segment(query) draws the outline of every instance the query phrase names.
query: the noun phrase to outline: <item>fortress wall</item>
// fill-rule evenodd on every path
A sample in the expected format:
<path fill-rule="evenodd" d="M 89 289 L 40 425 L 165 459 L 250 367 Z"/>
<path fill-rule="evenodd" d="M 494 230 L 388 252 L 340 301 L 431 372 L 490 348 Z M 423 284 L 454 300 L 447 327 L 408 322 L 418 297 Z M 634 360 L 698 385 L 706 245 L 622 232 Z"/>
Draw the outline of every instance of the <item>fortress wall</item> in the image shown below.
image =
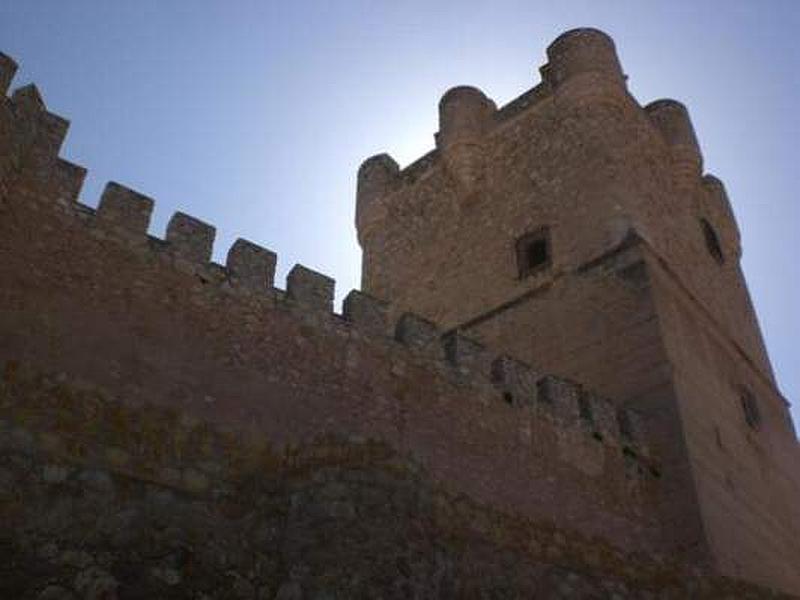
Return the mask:
<path fill-rule="evenodd" d="M 566 381 L 546 376 L 514 360 L 495 361 L 467 338 L 445 338 L 421 318 L 406 315 L 390 337 L 380 303 L 358 293 L 349 295 L 344 316 L 332 314 L 333 280 L 298 266 L 290 272 L 285 291 L 273 288 L 274 254 L 242 240 L 231 249 L 226 266 L 209 264 L 214 228 L 179 212 L 170 222 L 165 241 L 145 234 L 153 200 L 114 184 L 108 186 L 96 211 L 75 202 L 84 171 L 48 154 L 59 147 L 66 127 L 55 133 L 40 123 L 58 122 L 43 109 L 21 120 L 15 101 L 5 101 L 15 119 L 12 138 L 1 142 L 19 153 L 18 165 L 10 174 L 0 216 L 0 360 L 12 370 L 21 366 L 87 381 L 126 406 L 156 405 L 280 449 L 303 443 L 325 434 L 380 440 L 422 464 L 446 488 L 502 510 L 600 536 L 631 549 L 658 549 L 661 541 L 652 507 L 662 474 L 647 449 L 647 438 L 637 414 L 624 413 L 625 429 L 621 432 L 615 406 Z"/>
<path fill-rule="evenodd" d="M 621 599 L 647 597 L 672 598 L 701 597 L 776 598 L 767 590 L 681 566 L 670 557 L 622 551 L 597 538 L 481 506 L 462 494 L 447 493 L 421 466 L 383 443 L 324 436 L 279 451 L 262 439 L 246 440 L 170 408 L 131 407 L 93 387 L 62 377 L 48 377 L 20 366 L 5 369 L 0 378 L 0 519 L 0 596 L 5 598 L 194 597 L 250 599 L 300 597 L 468 598 L 485 596 L 526 597 L 557 593 L 564 597 L 594 597 L 599 593 Z"/>
<path fill-rule="evenodd" d="M 393 311 L 413 310 L 449 328 L 462 324 L 538 286 L 550 275 L 571 272 L 617 245 L 631 227 L 671 263 L 692 294 L 716 311 L 719 323 L 771 378 L 771 367 L 739 265 L 741 251 L 738 228 L 723 184 L 714 175 L 702 175 L 703 160 L 687 109 L 675 100 L 659 100 L 642 107 L 621 85 L 576 79 L 554 88 L 545 65 L 543 82 L 499 110 L 480 91 L 462 86 L 445 93 L 440 103 L 440 125 L 436 149 L 402 170 L 387 154 L 366 160 L 359 174 L 359 237 L 364 253 L 362 286 L 367 291 L 393 300 Z M 514 242 L 525 234 L 547 226 L 551 250 L 550 265 L 539 275 L 520 277 Z M 708 221 L 719 238 L 723 259 L 719 265 L 709 254 L 700 219 Z"/>
<path fill-rule="evenodd" d="M 364 253 L 364 290 L 394 300 L 390 307 L 363 292 L 351 292 L 340 315 L 333 312 L 333 279 L 298 265 L 290 272 L 284 290 L 274 287 L 276 254 L 243 239 L 233 244 L 224 266 L 211 263 L 214 227 L 182 212 L 173 216 L 163 239 L 147 235 L 154 200 L 111 182 L 95 210 L 76 202 L 86 170 L 57 156 L 69 123 L 48 112 L 36 87 L 27 86 L 0 100 L 0 360 L 4 373 L 0 440 L 12 453 L 0 470 L 0 507 L 23 528 L 52 526 L 50 508 L 92 516 L 94 501 L 57 507 L 61 492 L 80 493 L 87 470 L 103 469 L 100 483 L 127 477 L 134 497 L 152 486 L 193 494 L 215 490 L 217 476 L 245 453 L 281 463 L 326 439 L 350 447 L 381 448 L 405 465 L 418 465 L 451 502 L 459 498 L 569 533 L 597 536 L 634 552 L 669 552 L 679 560 L 705 562 L 711 556 L 720 572 L 797 590 L 792 564 L 796 549 L 798 482 L 792 473 L 797 450 L 793 427 L 774 382 L 738 264 L 738 232 L 721 182 L 702 173 L 702 158 L 685 108 L 671 100 L 640 107 L 627 93 L 611 41 L 599 32 L 579 29 L 553 42 L 541 84 L 500 110 L 475 88 L 454 88 L 442 99 L 436 149 L 402 171 L 386 154 L 366 161 L 359 174 L 357 222 Z M 512 242 L 542 223 L 550 227 L 552 263 L 542 274 L 519 278 Z M 185 424 L 223 436 L 208 469 L 184 451 Z M 730 391 L 740 384 L 753 389 L 764 414 L 763 437 L 747 430 Z M 700 216 L 715 223 L 725 260 L 713 263 L 697 223 Z M 712 580 L 683 574 L 676 598 L 691 595 Z M 15 536 L 0 539 L 9 556 L 33 557 Z M 0 86 L 5 90 L 16 66 L 0 54 Z M 39 484 L 65 467 L 64 489 Z M 520 577 L 547 572 L 539 555 Z M 465 573 L 496 568 L 491 560 L 464 565 Z M 47 502 L 26 513 L 25 494 Z M 318 450 L 346 463 L 349 450 Z M 39 373 L 31 386 L 19 384 L 19 373 Z M 363 476 L 370 487 L 381 476 L 372 470 Z M 481 508 L 466 519 L 487 523 Z M 592 557 L 594 542 L 577 545 Z M 310 552 L 322 539 L 307 539 Z M 190 526 L 196 535 L 209 523 Z M 489 558 L 498 549 L 480 546 Z M 112 499 L 124 512 L 126 499 Z"/>
<path fill-rule="evenodd" d="M 365 162 L 360 175 L 358 226 L 364 254 L 363 285 L 367 291 L 393 298 L 395 314 L 409 309 L 552 372 L 581 381 L 598 392 L 645 412 L 651 424 L 650 440 L 670 474 L 661 491 L 665 504 L 659 516 L 678 547 L 695 547 L 699 560 L 717 559 L 723 572 L 783 583 L 787 589 L 798 589 L 796 573 L 792 573 L 798 492 L 796 481 L 797 443 L 785 403 L 777 389 L 741 269 L 739 232 L 723 184 L 713 175 L 703 175 L 703 157 L 686 107 L 674 100 L 658 100 L 642 107 L 627 92 L 609 39 L 596 31 L 578 30 L 561 37 L 549 49 L 540 84 L 499 110 L 481 91 L 460 85 L 442 96 L 436 149 L 403 170 L 386 155 Z M 515 243 L 522 235 L 546 227 L 551 253 L 545 267 L 532 274 L 520 273 Z M 744 384 L 754 390 L 772 427 L 745 435 L 736 387 Z M 715 421 L 724 438 L 736 439 L 737 455 L 721 452 L 715 441 Z M 671 286 L 651 286 L 651 275 L 668 264 Z M 637 237 L 637 247 L 621 252 L 627 234 Z M 711 338 L 720 339 L 725 351 L 710 349 Z M 734 474 L 737 462 L 749 466 Z M 698 360 L 701 351 L 715 359 Z"/>
<path fill-rule="evenodd" d="M 491 113 L 491 101 L 475 99 L 481 93 L 473 88 L 453 88 L 440 101 L 440 124 L 436 150 L 402 170 L 387 157 L 366 160 L 360 173 L 358 226 L 364 254 L 364 289 L 393 300 L 396 312 L 410 307 L 446 327 L 454 327 L 539 285 L 540 276 L 520 277 L 514 243 L 524 234 L 547 227 L 551 249 L 549 273 L 570 272 L 619 244 L 632 226 L 646 239 L 658 242 L 678 201 L 670 195 L 669 151 L 643 110 L 614 76 L 609 84 L 574 73 L 575 79 L 557 88 L 546 75 L 543 82 L 505 107 Z"/>
<path fill-rule="evenodd" d="M 381 225 L 361 226 L 364 255 L 363 287 L 367 291 L 393 300 L 395 312 L 412 308 L 448 328 L 457 326 L 540 284 L 541 276 L 520 277 L 514 242 L 524 234 L 547 226 L 551 249 L 550 273 L 570 272 L 620 243 L 634 221 L 642 234 L 649 237 L 652 223 L 659 221 L 666 210 L 653 199 L 652 189 L 659 185 L 636 175 L 661 158 L 664 150 L 653 143 L 655 137 L 634 102 L 622 96 L 618 104 L 565 109 L 551 96 L 544 96 L 512 119 L 500 120 L 483 138 L 481 179 L 466 188 L 439 149 L 427 169 L 418 175 L 414 164 L 400 172 L 370 209 Z"/>
<path fill-rule="evenodd" d="M 544 282 L 536 293 L 480 322 L 465 328 L 466 333 L 515 356 L 540 357 L 545 369 L 586 384 L 602 396 L 615 398 L 646 416 L 651 447 L 668 473 L 660 489 L 659 517 L 665 538 L 672 547 L 692 555 L 694 562 L 708 561 L 708 549 L 698 508 L 694 482 L 677 411 L 672 369 L 664 346 L 659 318 L 652 294 L 646 244 L 634 235 L 628 245 L 574 272 L 555 275 Z"/>
<path fill-rule="evenodd" d="M 800 548 L 800 508 L 793 500 L 800 495 L 800 479 L 797 472 L 797 447 L 788 405 L 773 387 L 771 378 L 760 369 L 758 363 L 747 359 L 740 348 L 714 322 L 718 315 L 710 312 L 684 289 L 663 261 L 652 255 L 649 260 L 654 298 L 659 308 L 659 318 L 676 385 L 676 397 L 684 426 L 686 445 L 692 457 L 692 468 L 707 537 L 719 572 L 795 591 L 800 584 L 796 561 Z M 745 388 L 751 392 L 758 406 L 761 422 L 754 428 L 747 424 L 742 405 L 742 393 Z"/>
<path fill-rule="evenodd" d="M 453 107 L 483 119 L 488 106 L 475 89 L 455 88 L 443 97 L 436 152 L 400 171 L 386 156 L 368 160 L 360 173 L 360 195 L 368 199 L 359 222 L 364 258 L 364 288 L 393 299 L 393 311 L 413 310 L 445 326 L 463 331 L 490 347 L 521 358 L 550 372 L 583 382 L 597 392 L 645 412 L 651 423 L 650 439 L 670 473 L 660 516 L 672 544 L 705 561 L 707 551 L 671 379 L 671 370 L 651 293 L 643 247 L 676 244 L 675 215 L 690 209 L 691 195 L 672 194 L 671 155 L 647 114 L 619 85 L 554 90 L 546 78 L 534 91 L 494 113 L 482 130 L 465 118 L 459 122 L 452 117 Z M 515 240 L 542 227 L 547 227 L 551 255 L 547 267 L 533 274 L 520 276 Z M 455 160 L 469 154 L 464 139 L 481 146 L 483 165 Z"/>

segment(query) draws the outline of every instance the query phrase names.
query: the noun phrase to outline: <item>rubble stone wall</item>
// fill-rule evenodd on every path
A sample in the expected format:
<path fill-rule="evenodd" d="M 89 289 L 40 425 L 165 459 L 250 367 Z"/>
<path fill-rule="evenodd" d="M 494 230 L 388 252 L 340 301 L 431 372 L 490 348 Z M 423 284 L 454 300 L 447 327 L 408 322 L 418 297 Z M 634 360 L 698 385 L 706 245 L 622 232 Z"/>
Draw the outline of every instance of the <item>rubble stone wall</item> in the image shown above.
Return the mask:
<path fill-rule="evenodd" d="M 383 443 L 322 436 L 302 445 L 277 448 L 266 439 L 246 441 L 183 413 L 154 405 L 133 408 L 94 387 L 58 376 L 45 376 L 19 365 L 5 368 L 0 389 L 0 597 L 46 600 L 165 598 L 170 599 L 437 598 L 778 598 L 766 590 L 683 567 L 664 555 L 622 551 L 597 538 L 554 526 L 551 521 L 527 519 L 498 511 L 436 485 L 422 466 Z"/>
<path fill-rule="evenodd" d="M 13 158 L 0 208 L 0 365 L 24 365 L 88 382 L 130 406 L 151 404 L 180 412 L 244 438 L 266 439 L 278 449 L 330 435 L 379 440 L 422 464 L 436 481 L 481 503 L 531 518 L 546 518 L 631 549 L 656 550 L 663 540 L 654 504 L 664 473 L 649 449 L 643 419 L 575 383 L 549 375 L 507 356 L 497 356 L 460 334 L 445 335 L 427 320 L 408 313 L 391 324 L 384 304 L 358 291 L 348 295 L 342 315 L 333 312 L 333 280 L 299 265 L 290 271 L 285 290 L 273 287 L 275 253 L 243 240 L 233 245 L 224 266 L 210 262 L 215 228 L 180 212 L 171 219 L 164 240 L 147 235 L 153 200 L 116 184 L 108 185 L 96 210 L 76 201 L 84 171 L 56 156 L 67 123 L 47 112 L 36 88 L 25 88 L 1 103 L 8 137 L 2 140 L 5 155 Z"/>

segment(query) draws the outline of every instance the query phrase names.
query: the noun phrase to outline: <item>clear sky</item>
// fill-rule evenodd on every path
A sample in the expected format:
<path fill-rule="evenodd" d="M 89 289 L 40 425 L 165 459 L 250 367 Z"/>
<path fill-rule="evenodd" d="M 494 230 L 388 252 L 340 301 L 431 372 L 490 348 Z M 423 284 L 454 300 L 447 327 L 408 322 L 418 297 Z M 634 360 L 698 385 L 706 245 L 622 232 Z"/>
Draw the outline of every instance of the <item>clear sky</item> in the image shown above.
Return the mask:
<path fill-rule="evenodd" d="M 782 391 L 794 405 L 795 422 L 800 422 L 800 163 L 800 79 L 800 0 L 468 1 L 391 1 L 139 0 L 124 3 L 106 0 L 1 0 L 0 5 L 0 49 L 21 63 L 16 83 L 37 82 L 50 109 L 70 119 L 73 125 L 62 155 L 90 169 L 82 201 L 94 206 L 105 181 L 114 179 L 158 200 L 151 232 L 162 237 L 166 222 L 174 210 L 182 210 L 218 226 L 215 257 L 221 261 L 235 237 L 246 237 L 279 253 L 278 283 L 296 261 L 336 277 L 338 298 L 359 285 L 360 253 L 353 228 L 355 176 L 360 161 L 376 152 L 389 151 L 403 166 L 431 148 L 437 125 L 437 100 L 446 89 L 457 84 L 475 84 L 501 105 L 536 83 L 546 47 L 560 32 L 579 26 L 596 26 L 613 35 L 632 91 L 643 104 L 659 97 L 675 97 L 688 105 L 704 152 L 706 169 L 725 181 L 743 234 L 743 265 Z"/>

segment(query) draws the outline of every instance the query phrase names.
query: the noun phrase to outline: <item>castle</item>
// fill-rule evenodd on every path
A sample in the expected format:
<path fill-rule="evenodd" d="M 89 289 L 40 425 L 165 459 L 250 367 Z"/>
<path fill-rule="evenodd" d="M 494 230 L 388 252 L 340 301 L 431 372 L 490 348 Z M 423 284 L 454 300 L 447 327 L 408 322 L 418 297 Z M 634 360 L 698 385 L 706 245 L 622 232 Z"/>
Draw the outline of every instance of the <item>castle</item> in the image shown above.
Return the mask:
<path fill-rule="evenodd" d="M 243 239 L 231 246 L 225 266 L 210 262 L 215 228 L 181 212 L 172 216 L 164 240 L 147 234 L 154 200 L 116 183 L 107 184 L 96 210 L 77 201 L 86 170 L 58 156 L 69 122 L 50 112 L 32 84 L 6 95 L 17 65 L 0 54 L 0 381 L 0 596 L 4 598 L 543 598 L 768 597 L 800 593 L 800 456 L 787 402 L 778 391 L 741 270 L 738 230 L 722 182 L 705 173 L 687 108 L 671 99 L 640 106 L 630 94 L 611 38 L 595 29 L 567 31 L 548 47 L 540 83 L 502 108 L 474 87 L 455 87 L 441 98 L 435 149 L 404 169 L 385 153 L 366 160 L 358 172 L 356 226 L 363 253 L 362 290 L 348 293 L 341 314 L 333 312 L 334 280 L 297 264 L 282 289 L 274 287 L 275 253 Z"/>

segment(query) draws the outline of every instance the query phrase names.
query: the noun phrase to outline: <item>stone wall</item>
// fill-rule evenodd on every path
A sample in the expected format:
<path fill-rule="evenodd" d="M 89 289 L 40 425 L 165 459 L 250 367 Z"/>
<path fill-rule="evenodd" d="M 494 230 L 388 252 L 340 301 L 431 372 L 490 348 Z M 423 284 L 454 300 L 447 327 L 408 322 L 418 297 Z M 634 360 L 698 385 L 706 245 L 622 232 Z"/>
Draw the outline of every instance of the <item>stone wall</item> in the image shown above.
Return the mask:
<path fill-rule="evenodd" d="M 720 571 L 762 582 L 784 581 L 790 590 L 800 586 L 800 574 L 795 557 L 800 554 L 800 485 L 797 444 L 787 403 L 775 390 L 768 375 L 753 366 L 740 349 L 717 325 L 716 317 L 682 289 L 680 280 L 670 270 L 667 263 L 652 255 L 649 270 L 652 275 L 652 290 L 659 307 L 659 318 L 668 354 L 675 367 L 673 372 L 685 435 L 685 442 L 693 458 L 693 468 L 708 538 Z M 756 427 L 746 423 L 741 402 L 745 388 L 757 401 L 760 420 Z"/>
<path fill-rule="evenodd" d="M 211 262 L 215 227 L 183 213 L 175 213 L 162 240 L 147 233 L 154 200 L 114 182 L 107 185 L 96 210 L 77 201 L 86 170 L 58 156 L 69 123 L 48 111 L 35 85 L 0 98 L 0 361 L 3 366 L 0 497 L 3 512 L 4 594 L 13 597 L 114 597 L 231 597 L 324 598 L 384 595 L 402 597 L 516 597 L 543 592 L 561 596 L 640 597 L 659 588 L 674 596 L 766 593 L 711 577 L 696 493 L 707 489 L 690 468 L 678 424 L 697 403 L 674 403 L 676 381 L 669 376 L 672 342 L 663 340 L 651 278 L 648 234 L 631 236 L 628 216 L 586 230 L 580 240 L 554 227 L 552 247 L 565 249 L 551 273 L 520 285 L 492 260 L 508 240 L 484 236 L 485 247 L 458 253 L 458 228 L 482 213 L 485 234 L 498 224 L 474 192 L 488 181 L 499 199 L 521 181 L 486 169 L 488 118 L 524 136 L 536 109 L 559 110 L 551 86 L 571 89 L 568 121 L 535 125 L 542 140 L 563 138 L 583 151 L 597 183 L 620 173 L 621 156 L 667 152 L 651 142 L 655 132 L 615 79 L 582 71 L 583 60 L 615 68 L 603 43 L 589 53 L 578 43 L 575 64 L 551 61 L 546 82 L 499 112 L 478 90 L 461 87 L 443 101 L 440 148 L 400 174 L 392 160 L 381 156 L 363 167 L 359 182 L 359 233 L 365 245 L 366 290 L 391 296 L 391 306 L 359 290 L 347 295 L 341 315 L 333 312 L 334 280 L 297 264 L 282 289 L 275 287 L 275 253 L 243 239 L 231 246 L 225 266 Z M 573 320 L 555 320 L 534 339 L 507 335 L 497 320 L 477 318 L 500 305 L 504 319 L 540 301 L 545 314 L 560 305 L 574 308 Z M 388 217 L 399 224 L 443 223 L 431 236 L 438 252 L 456 261 L 444 270 L 408 251 L 413 240 L 384 234 L 375 226 Z M 382 203 L 377 194 L 396 178 L 440 197 L 442 203 Z M 580 201 L 614 201 L 591 186 L 567 196 L 573 225 L 594 220 Z M 535 173 L 511 173 L 557 193 L 577 184 Z M 609 140 L 604 128 L 631 142 L 621 154 L 600 152 Z M 7 87 L 16 65 L 0 56 L 0 83 Z M 664 554 L 685 565 L 699 560 L 696 574 L 665 561 Z M 519 232 L 543 215 L 521 212 Z M 513 158 L 528 150 L 513 143 L 505 148 Z M 609 306 L 620 320 L 597 321 Z M 424 289 L 447 292 L 430 304 Z M 744 349 L 759 341 L 733 336 Z M 616 99 L 594 109 L 598 95 Z M 465 280 L 475 287 L 454 297 Z M 586 122 L 603 124 L 586 136 Z M 572 76 L 593 85 L 574 87 Z"/>
<path fill-rule="evenodd" d="M 787 403 L 776 384 L 739 263 L 741 251 L 738 227 L 723 185 L 716 177 L 703 173 L 703 159 L 687 109 L 675 100 L 659 100 L 643 106 L 631 96 L 611 38 L 595 29 L 580 29 L 563 34 L 549 46 L 540 84 L 499 109 L 481 90 L 461 85 L 443 94 L 435 149 L 403 170 L 386 154 L 367 159 L 359 172 L 357 225 L 364 254 L 362 284 L 366 292 L 392 299 L 394 315 L 410 310 L 558 375 L 572 378 L 643 413 L 650 425 L 649 440 L 669 475 L 661 489 L 661 522 L 667 524 L 675 546 L 725 573 L 800 591 L 797 534 L 800 529 L 799 453 Z M 545 263 L 532 272 L 521 267 L 518 243 L 537 234 L 550 246 Z M 741 405 L 741 388 L 753 395 L 763 418 L 758 431 L 746 425 Z"/>
<path fill-rule="evenodd" d="M 273 287 L 275 254 L 242 239 L 232 246 L 224 266 L 209 262 L 215 228 L 180 212 L 171 219 L 164 240 L 146 234 L 153 201 L 118 184 L 108 184 L 96 210 L 76 202 L 84 170 L 70 166 L 56 154 L 66 132 L 66 121 L 48 113 L 35 87 L 0 102 L 0 120 L 7 135 L 0 143 L 9 166 L 0 211 L 0 362 L 59 373 L 91 383 L 132 406 L 150 404 L 183 412 L 239 436 L 268 439 L 278 448 L 302 444 L 326 434 L 380 440 L 402 454 L 409 454 L 446 488 L 502 510 L 532 518 L 546 518 L 630 549 L 658 550 L 664 538 L 655 505 L 664 475 L 658 457 L 650 455 L 645 424 L 636 414 L 620 410 L 613 402 L 573 382 L 554 377 L 510 357 L 497 357 L 462 335 L 446 335 L 425 319 L 407 313 L 391 324 L 384 304 L 358 291 L 348 295 L 342 315 L 332 312 L 333 280 L 298 265 L 291 270 L 285 290 Z"/>
<path fill-rule="evenodd" d="M 24 366 L 7 364 L 0 385 L 0 543 L 0 597 L 21 599 L 230 598 L 248 599 L 421 598 L 774 598 L 766 590 L 688 570 L 661 555 L 625 552 L 596 538 L 553 526 L 551 521 L 528 519 L 500 512 L 436 485 L 423 467 L 381 442 L 321 436 L 302 445 L 277 447 L 264 438 L 246 442 L 184 413 L 154 406 L 130 407 L 93 386 L 31 371 Z"/>

